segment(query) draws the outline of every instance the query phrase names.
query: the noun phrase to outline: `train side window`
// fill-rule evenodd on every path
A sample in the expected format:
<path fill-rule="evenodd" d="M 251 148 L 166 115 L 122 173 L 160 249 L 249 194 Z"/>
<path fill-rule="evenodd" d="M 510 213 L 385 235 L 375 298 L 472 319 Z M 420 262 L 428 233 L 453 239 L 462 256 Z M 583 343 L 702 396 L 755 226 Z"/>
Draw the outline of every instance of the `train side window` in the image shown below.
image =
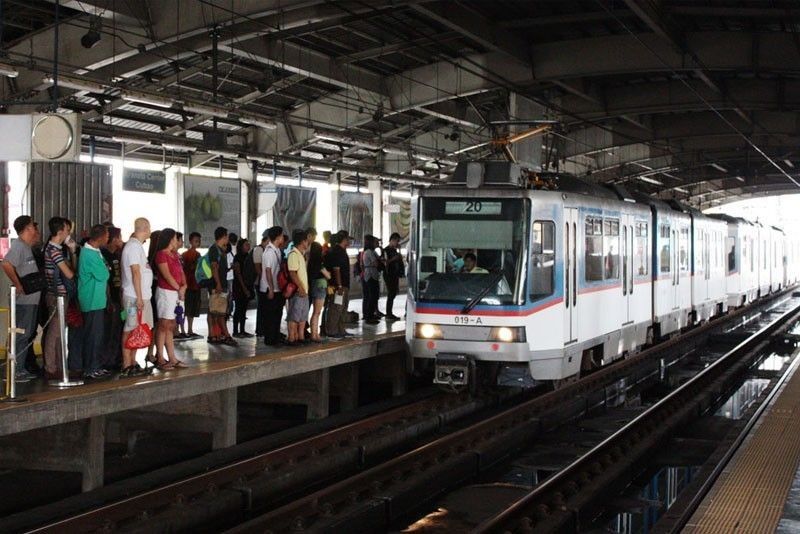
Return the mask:
<path fill-rule="evenodd" d="M 639 221 L 635 225 L 635 248 L 634 252 L 635 264 L 635 275 L 640 276 L 647 275 L 649 271 L 649 266 L 648 229 L 648 223 Z"/>
<path fill-rule="evenodd" d="M 535 221 L 533 225 L 531 275 L 531 292 L 530 296 L 533 301 L 552 295 L 554 291 L 555 257 L 555 224 L 550 221 Z"/>
<path fill-rule="evenodd" d="M 688 272 L 689 268 L 689 231 L 687 227 L 680 230 L 679 241 L 679 264 L 681 272 Z"/>
<path fill-rule="evenodd" d="M 588 282 L 603 280 L 603 252 L 602 219 L 598 217 L 587 217 L 585 224 L 585 258 L 584 262 L 585 270 L 585 280 Z"/>
<path fill-rule="evenodd" d="M 754 241 L 751 237 L 749 240 L 749 251 L 751 260 L 750 263 L 750 267 L 751 273 L 755 271 L 755 260 L 754 245 Z"/>
<path fill-rule="evenodd" d="M 728 273 L 736 272 L 736 246 L 735 237 L 728 237 L 727 243 L 728 253 Z"/>
<path fill-rule="evenodd" d="M 619 242 L 620 231 L 618 219 L 604 219 L 603 238 L 604 272 L 604 278 L 608 280 L 620 279 L 620 249 Z"/>
<path fill-rule="evenodd" d="M 671 232 L 670 225 L 662 224 L 660 227 L 660 233 L 661 247 L 659 253 L 659 269 L 661 273 L 669 273 L 671 269 L 670 233 Z"/>

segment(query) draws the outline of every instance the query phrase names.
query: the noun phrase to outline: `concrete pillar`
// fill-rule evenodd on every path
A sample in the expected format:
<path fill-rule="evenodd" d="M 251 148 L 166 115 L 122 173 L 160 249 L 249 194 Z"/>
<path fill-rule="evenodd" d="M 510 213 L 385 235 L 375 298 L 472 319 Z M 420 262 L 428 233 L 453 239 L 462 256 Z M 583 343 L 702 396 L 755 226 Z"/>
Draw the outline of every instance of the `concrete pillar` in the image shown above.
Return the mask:
<path fill-rule="evenodd" d="M 372 234 L 385 239 L 383 224 L 383 207 L 382 184 L 380 180 L 370 179 L 367 182 L 368 193 L 372 194 L 372 223 L 373 227 Z"/>
<path fill-rule="evenodd" d="M 11 469 L 25 468 L 33 470 L 79 472 L 82 476 L 82 490 L 86 492 L 103 486 L 104 473 L 105 420 L 102 415 L 70 423 L 33 430 L 0 438 L 0 467 Z"/>
<path fill-rule="evenodd" d="M 237 425 L 238 421 L 237 402 L 238 395 L 237 388 L 229 388 L 219 392 L 220 402 L 220 408 L 219 417 L 216 423 L 212 436 L 212 447 L 214 450 L 235 445 L 237 441 Z"/>
<path fill-rule="evenodd" d="M 358 407 L 359 389 L 359 362 L 352 362 L 354 363 L 340 365 L 331 369 L 330 384 L 330 394 L 340 399 L 340 410 L 345 411 L 352 410 Z"/>

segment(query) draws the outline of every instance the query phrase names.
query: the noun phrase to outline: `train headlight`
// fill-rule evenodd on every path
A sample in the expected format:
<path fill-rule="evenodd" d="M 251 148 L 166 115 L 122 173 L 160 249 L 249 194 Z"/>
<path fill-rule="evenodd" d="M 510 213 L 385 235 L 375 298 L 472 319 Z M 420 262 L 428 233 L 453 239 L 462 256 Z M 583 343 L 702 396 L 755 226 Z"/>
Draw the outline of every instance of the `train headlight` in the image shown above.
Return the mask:
<path fill-rule="evenodd" d="M 415 326 L 415 337 L 419 338 L 428 339 L 442 339 L 442 332 L 439 326 L 437 325 L 425 323 L 417 323 Z"/>
<path fill-rule="evenodd" d="M 523 342 L 526 340 L 524 327 L 493 327 L 490 333 L 490 341 L 497 341 L 506 343 L 519 342 Z"/>

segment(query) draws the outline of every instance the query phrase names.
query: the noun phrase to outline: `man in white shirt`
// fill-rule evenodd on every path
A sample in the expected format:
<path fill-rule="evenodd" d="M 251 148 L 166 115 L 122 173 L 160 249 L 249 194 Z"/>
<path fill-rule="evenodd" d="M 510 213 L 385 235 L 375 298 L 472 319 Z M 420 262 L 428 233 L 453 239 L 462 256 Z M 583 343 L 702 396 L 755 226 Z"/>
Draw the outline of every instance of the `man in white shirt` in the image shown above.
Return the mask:
<path fill-rule="evenodd" d="M 284 304 L 284 299 L 277 280 L 281 265 L 282 255 L 280 248 L 283 243 L 283 228 L 275 225 L 266 231 L 270 242 L 264 250 L 262 258 L 262 267 L 259 291 L 259 306 L 262 310 L 264 337 L 266 345 L 278 345 L 280 341 L 280 325 Z"/>
<path fill-rule="evenodd" d="M 153 276 L 143 244 L 150 236 L 151 231 L 149 221 L 145 218 L 137 218 L 134 224 L 134 233 L 123 249 L 121 259 L 122 307 L 127 313 L 126 321 L 123 329 L 122 344 L 123 359 L 121 376 L 135 376 L 143 374 L 141 367 L 136 363 L 135 356 L 136 351 L 124 348 L 126 341 L 131 331 L 135 329 L 138 324 L 138 312 L 142 312 L 142 322 L 148 324 L 152 330 L 154 323 L 151 301 Z"/>
<path fill-rule="evenodd" d="M 256 336 L 263 336 L 263 315 L 262 306 L 258 298 L 260 294 L 260 281 L 262 270 L 262 263 L 264 250 L 269 241 L 266 229 L 262 235 L 262 239 L 260 244 L 253 248 L 251 252 L 254 267 L 254 271 L 257 275 L 255 286 L 256 296 L 257 294 L 257 308 L 256 331 Z"/>

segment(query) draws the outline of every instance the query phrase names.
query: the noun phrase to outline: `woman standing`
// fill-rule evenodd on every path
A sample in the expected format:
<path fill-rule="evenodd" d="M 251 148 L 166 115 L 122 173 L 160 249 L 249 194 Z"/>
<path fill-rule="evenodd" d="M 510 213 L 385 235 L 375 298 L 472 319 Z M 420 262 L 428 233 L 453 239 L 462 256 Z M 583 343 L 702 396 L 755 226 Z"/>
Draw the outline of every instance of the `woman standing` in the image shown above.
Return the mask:
<path fill-rule="evenodd" d="M 151 232 L 148 249 L 147 260 L 154 274 L 151 287 L 151 306 L 153 313 L 153 324 L 155 325 L 152 330 L 152 339 L 150 347 L 147 348 L 146 360 L 154 364 L 158 361 L 154 355 L 154 351 L 156 344 L 158 324 L 158 315 L 156 297 L 156 292 L 158 284 L 158 268 L 155 259 L 158 249 L 159 238 L 161 231 L 156 230 Z"/>
<path fill-rule="evenodd" d="M 327 294 L 328 281 L 331 275 L 323 265 L 323 246 L 316 242 L 312 242 L 309 252 L 307 265 L 310 290 L 313 308 L 310 324 L 311 334 L 311 341 L 319 343 L 322 341 L 320 335 L 320 319 L 323 307 Z"/>
<path fill-rule="evenodd" d="M 234 313 L 233 318 L 233 337 L 244 338 L 250 338 L 255 336 L 253 334 L 246 332 L 245 327 L 248 304 L 253 296 L 253 289 L 255 282 L 256 276 L 254 263 L 249 253 L 251 249 L 249 241 L 243 238 L 239 240 L 236 248 L 237 252 L 234 257 L 233 266 L 234 279 L 233 284 Z"/>
<path fill-rule="evenodd" d="M 184 300 L 187 287 L 184 273 L 177 250 L 179 243 L 175 230 L 167 228 L 160 232 L 157 243 L 157 251 L 155 255 L 155 263 L 157 270 L 156 306 L 158 318 L 158 326 L 156 332 L 156 366 L 162 370 L 188 367 L 177 359 L 174 352 L 175 308 L 178 302 Z M 163 353 L 165 347 L 168 361 L 163 361 Z"/>

